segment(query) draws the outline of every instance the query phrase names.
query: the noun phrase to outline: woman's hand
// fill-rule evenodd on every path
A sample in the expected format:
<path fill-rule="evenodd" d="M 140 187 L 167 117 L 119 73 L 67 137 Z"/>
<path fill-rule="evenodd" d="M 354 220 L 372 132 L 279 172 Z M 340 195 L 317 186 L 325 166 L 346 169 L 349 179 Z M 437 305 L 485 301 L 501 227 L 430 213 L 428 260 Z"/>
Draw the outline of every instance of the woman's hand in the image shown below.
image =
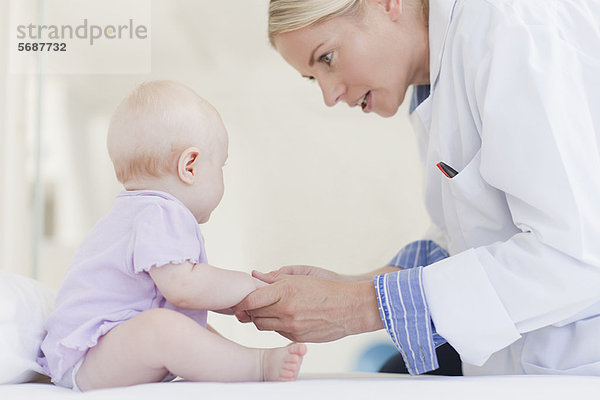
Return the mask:
<path fill-rule="evenodd" d="M 251 275 L 267 283 L 273 283 L 284 275 L 301 275 L 318 277 L 336 280 L 345 281 L 344 276 L 338 274 L 332 271 L 323 268 L 304 265 L 294 265 L 290 266 L 285 266 L 278 269 L 278 270 L 267 273 L 264 273 L 254 270 Z"/>
<path fill-rule="evenodd" d="M 326 269 L 318 267 L 302 265 L 294 265 L 292 266 L 285 266 L 275 271 L 264 273 L 254 270 L 252 276 L 267 283 L 272 283 L 279 279 L 284 275 L 299 275 L 319 277 L 344 282 L 349 282 L 372 281 L 374 276 L 383 273 L 394 272 L 398 270 L 398 267 L 390 266 L 386 266 L 362 275 L 342 275 Z"/>
<path fill-rule="evenodd" d="M 367 281 L 353 283 L 343 282 L 307 274 L 297 275 L 275 274 L 268 274 L 271 284 L 252 292 L 234 308 L 238 319 L 243 322 L 252 321 L 259 330 L 272 330 L 293 341 L 306 342 L 325 342 L 335 340 L 348 335 L 382 329 L 375 292 L 372 282 Z M 322 272 L 321 268 L 305 269 L 303 271 Z"/>

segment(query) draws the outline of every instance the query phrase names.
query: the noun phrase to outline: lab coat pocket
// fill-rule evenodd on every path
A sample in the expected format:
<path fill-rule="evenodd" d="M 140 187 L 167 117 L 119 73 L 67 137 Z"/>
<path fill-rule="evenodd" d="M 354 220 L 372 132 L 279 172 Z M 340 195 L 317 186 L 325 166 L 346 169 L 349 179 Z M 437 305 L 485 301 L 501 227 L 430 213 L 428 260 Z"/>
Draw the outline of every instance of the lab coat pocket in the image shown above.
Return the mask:
<path fill-rule="evenodd" d="M 592 375 L 600 376 L 600 348 L 597 337 L 600 330 L 600 314 L 562 327 L 550 326 L 528 333 L 525 338 L 522 353 L 522 364 L 524 371 L 528 374 Z"/>
<path fill-rule="evenodd" d="M 500 237 L 508 238 L 518 232 L 512 221 L 504 192 L 494 188 L 485 182 L 480 172 L 481 156 L 480 150 L 467 165 L 454 177 L 446 180 L 449 192 L 456 212 L 457 224 L 464 240 L 465 248 L 476 247 L 486 245 Z"/>

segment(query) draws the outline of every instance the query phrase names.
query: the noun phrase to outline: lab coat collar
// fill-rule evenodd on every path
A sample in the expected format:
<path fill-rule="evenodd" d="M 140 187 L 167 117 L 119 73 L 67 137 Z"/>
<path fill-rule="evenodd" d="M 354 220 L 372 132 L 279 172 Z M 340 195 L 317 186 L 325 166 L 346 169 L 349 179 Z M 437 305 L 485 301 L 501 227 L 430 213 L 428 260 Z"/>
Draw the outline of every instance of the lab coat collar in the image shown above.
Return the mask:
<path fill-rule="evenodd" d="M 430 84 L 433 90 L 436 84 L 436 81 L 439 75 L 444 45 L 446 39 L 452 16 L 457 0 L 429 0 L 429 37 L 430 71 Z"/>

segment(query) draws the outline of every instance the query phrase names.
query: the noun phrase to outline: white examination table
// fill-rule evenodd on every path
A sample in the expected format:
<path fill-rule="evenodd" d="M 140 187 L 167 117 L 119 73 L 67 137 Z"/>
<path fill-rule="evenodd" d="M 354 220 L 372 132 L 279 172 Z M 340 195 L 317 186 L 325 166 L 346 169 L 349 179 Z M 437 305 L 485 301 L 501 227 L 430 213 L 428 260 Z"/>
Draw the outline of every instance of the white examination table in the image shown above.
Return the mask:
<path fill-rule="evenodd" d="M 534 400 L 555 400 L 600 399 L 600 377 L 550 376 L 503 376 L 481 377 L 439 377 L 429 376 L 413 377 L 384 374 L 351 374 L 347 375 L 302 375 L 298 381 L 287 383 L 208 383 L 180 382 L 148 384 L 124 388 L 108 389 L 81 393 L 77 393 L 48 384 L 32 383 L 0 386 L 0 399 L 4 400 L 91 399 L 140 399 L 149 400 L 192 399 L 196 400 L 219 399 L 263 400 L 268 399 L 295 400 L 347 400 L 351 399 L 372 400 L 386 399 L 417 400 L 435 399 L 486 400 L 496 399 L 507 400 L 529 399 Z"/>

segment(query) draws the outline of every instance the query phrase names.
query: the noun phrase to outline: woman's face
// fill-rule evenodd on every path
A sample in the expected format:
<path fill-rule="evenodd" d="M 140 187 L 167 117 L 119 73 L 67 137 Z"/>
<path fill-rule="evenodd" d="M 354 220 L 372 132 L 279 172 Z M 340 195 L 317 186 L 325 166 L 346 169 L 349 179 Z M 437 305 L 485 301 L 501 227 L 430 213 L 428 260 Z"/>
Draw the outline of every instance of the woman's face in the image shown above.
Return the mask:
<path fill-rule="evenodd" d="M 356 16 L 337 17 L 319 24 L 278 35 L 274 40 L 275 46 L 285 60 L 303 76 L 311 80 L 316 80 L 321 88 L 326 106 L 332 106 L 341 101 L 345 102 L 351 107 L 359 106 L 363 112 L 374 112 L 383 117 L 393 116 L 403 101 L 409 85 L 429 82 L 427 29 L 418 14 L 410 15 L 402 10 L 400 5 L 386 7 L 379 2 L 368 1 L 365 8 Z"/>

